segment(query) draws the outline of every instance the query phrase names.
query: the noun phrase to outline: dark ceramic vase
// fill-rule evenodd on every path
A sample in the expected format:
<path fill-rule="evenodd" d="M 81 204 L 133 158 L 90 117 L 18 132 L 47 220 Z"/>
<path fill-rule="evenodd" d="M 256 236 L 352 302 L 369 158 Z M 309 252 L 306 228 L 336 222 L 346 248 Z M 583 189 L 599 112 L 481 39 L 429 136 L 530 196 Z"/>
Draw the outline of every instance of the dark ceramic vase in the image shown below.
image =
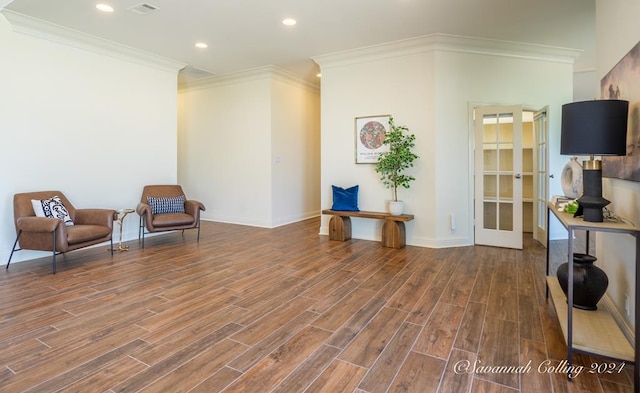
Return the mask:
<path fill-rule="evenodd" d="M 598 301 L 602 298 L 608 286 L 608 278 L 605 272 L 593 263 L 598 259 L 588 254 L 574 253 L 573 256 L 573 288 L 574 292 L 573 301 L 573 306 L 580 309 L 589 310 L 596 310 Z M 568 263 L 563 263 L 558 267 L 557 274 L 558 280 L 563 291 L 566 297 L 568 290 Z"/>

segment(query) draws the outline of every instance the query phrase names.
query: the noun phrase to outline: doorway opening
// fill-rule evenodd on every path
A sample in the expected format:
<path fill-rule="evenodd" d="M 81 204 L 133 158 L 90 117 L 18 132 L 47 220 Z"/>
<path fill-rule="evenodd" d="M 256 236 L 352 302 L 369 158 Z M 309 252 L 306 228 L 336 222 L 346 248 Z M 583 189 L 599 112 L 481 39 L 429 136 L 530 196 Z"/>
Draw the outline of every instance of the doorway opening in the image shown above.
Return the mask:
<path fill-rule="evenodd" d="M 518 105 L 513 106 L 478 106 L 474 108 L 474 138 L 474 239 L 475 244 L 522 249 L 523 233 L 532 233 L 534 240 L 546 239 L 546 217 L 545 210 L 548 184 L 547 177 L 547 133 L 546 108 L 539 110 L 524 109 Z"/>

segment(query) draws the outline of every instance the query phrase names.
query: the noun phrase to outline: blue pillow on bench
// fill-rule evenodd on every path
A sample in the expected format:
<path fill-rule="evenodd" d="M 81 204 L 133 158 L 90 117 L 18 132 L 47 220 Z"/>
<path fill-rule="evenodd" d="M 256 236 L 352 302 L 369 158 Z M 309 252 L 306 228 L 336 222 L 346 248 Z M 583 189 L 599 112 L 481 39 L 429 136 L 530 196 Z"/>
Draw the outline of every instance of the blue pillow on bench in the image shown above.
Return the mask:
<path fill-rule="evenodd" d="M 333 194 L 333 201 L 332 210 L 339 211 L 359 211 L 358 204 L 358 192 L 359 186 L 357 185 L 346 189 L 333 185 L 332 184 Z"/>

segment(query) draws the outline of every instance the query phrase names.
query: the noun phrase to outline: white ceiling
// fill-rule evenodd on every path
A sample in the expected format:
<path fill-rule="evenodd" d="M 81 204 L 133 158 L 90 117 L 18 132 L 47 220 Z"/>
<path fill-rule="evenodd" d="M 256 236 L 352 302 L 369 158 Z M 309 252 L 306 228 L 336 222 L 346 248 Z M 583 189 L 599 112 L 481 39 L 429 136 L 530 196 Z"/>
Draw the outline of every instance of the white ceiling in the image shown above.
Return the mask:
<path fill-rule="evenodd" d="M 223 74 L 268 65 L 274 65 L 295 73 L 304 79 L 315 81 L 318 68 L 311 57 L 433 33 L 440 33 L 538 44 L 584 50 L 576 62 L 575 70 L 595 69 L 595 0 L 308 0 L 103 0 L 116 10 L 110 14 L 101 13 L 94 7 L 100 0 L 0 0 L 0 8 L 7 2 L 6 9 L 188 64 L 191 75 Z M 159 9 L 147 15 L 139 15 L 127 9 L 143 3 L 151 4 Z M 288 17 L 297 19 L 297 25 L 288 28 L 280 22 Z M 207 42 L 208 49 L 199 49 L 193 46 L 198 41 Z"/>

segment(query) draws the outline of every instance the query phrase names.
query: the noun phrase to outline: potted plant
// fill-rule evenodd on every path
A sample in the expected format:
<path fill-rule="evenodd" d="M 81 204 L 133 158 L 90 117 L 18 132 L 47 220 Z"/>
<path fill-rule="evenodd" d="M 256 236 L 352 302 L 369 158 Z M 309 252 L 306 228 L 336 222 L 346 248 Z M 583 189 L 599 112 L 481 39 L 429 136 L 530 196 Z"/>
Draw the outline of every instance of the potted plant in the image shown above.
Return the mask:
<path fill-rule="evenodd" d="M 382 181 L 386 188 L 391 188 L 393 191 L 393 200 L 389 202 L 389 212 L 393 215 L 398 215 L 402 214 L 403 208 L 403 202 L 398 200 L 398 186 L 409 190 L 411 181 L 416 179 L 412 176 L 408 175 L 404 172 L 409 168 L 413 167 L 413 162 L 419 157 L 411 151 L 415 145 L 415 134 L 409 134 L 407 126 L 396 126 L 393 117 L 389 117 L 389 130 L 385 135 L 384 144 L 389 146 L 389 150 L 380 154 L 375 169 L 376 172 L 380 174 Z"/>

